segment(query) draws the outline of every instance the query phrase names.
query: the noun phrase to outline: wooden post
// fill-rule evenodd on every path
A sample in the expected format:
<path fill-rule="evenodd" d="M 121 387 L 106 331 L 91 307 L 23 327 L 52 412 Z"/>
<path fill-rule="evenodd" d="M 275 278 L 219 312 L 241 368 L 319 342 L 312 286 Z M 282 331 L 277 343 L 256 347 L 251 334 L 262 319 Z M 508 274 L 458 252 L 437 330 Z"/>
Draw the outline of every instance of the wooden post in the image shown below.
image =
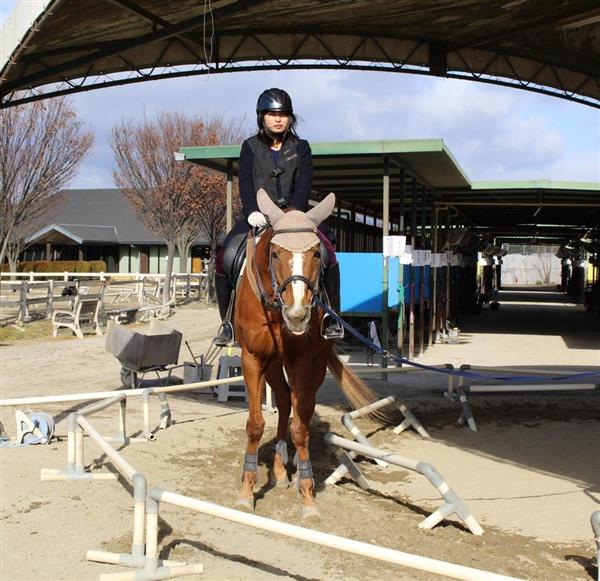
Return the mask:
<path fill-rule="evenodd" d="M 420 272 L 419 293 L 419 348 L 418 353 L 422 354 L 424 350 L 425 320 L 425 267 L 423 263 L 418 267 Z M 427 191 L 423 185 L 421 188 L 421 224 L 419 242 L 419 246 L 421 250 L 425 250 L 425 232 L 426 220 L 427 198 Z"/>
<path fill-rule="evenodd" d="M 415 336 L 414 335 L 415 328 L 414 305 L 414 297 L 415 279 L 414 275 L 415 271 L 415 267 L 411 265 L 410 269 L 409 300 L 409 359 L 413 359 L 414 357 Z"/>
<path fill-rule="evenodd" d="M 20 291 L 20 298 L 19 311 L 17 317 L 17 324 L 23 325 L 30 320 L 28 309 L 28 303 L 27 303 L 29 283 L 26 281 L 22 281 Z"/>
<path fill-rule="evenodd" d="M 46 319 L 51 318 L 53 309 L 53 302 L 54 284 L 54 280 L 50 279 L 48 282 L 47 298 Z"/>
<path fill-rule="evenodd" d="M 228 160 L 227 164 L 226 183 L 226 201 L 227 205 L 226 212 L 226 229 L 228 233 L 233 227 L 233 189 L 232 185 L 233 179 L 233 164 L 231 160 Z"/>
<path fill-rule="evenodd" d="M 398 272 L 398 292 L 399 296 L 398 307 L 397 336 L 397 349 L 399 357 L 403 357 L 404 329 L 404 313 L 405 309 L 404 286 L 404 266 L 399 257 Z M 406 235 L 405 228 L 405 170 L 402 166 L 400 169 L 399 214 L 398 220 L 399 228 L 399 235 L 402 236 Z"/>
<path fill-rule="evenodd" d="M 384 255 L 383 260 L 382 303 L 382 348 L 387 351 L 389 334 L 388 329 L 388 295 L 389 291 L 388 278 L 389 270 L 388 257 Z M 390 164 L 388 156 L 384 156 L 383 181 L 383 236 L 389 236 L 389 203 L 390 185 L 389 170 Z M 388 363 L 387 357 L 381 357 L 381 366 L 387 369 Z M 387 380 L 387 373 L 383 378 Z"/>
<path fill-rule="evenodd" d="M 437 329 L 437 268 L 432 265 L 430 269 L 431 275 L 430 311 L 429 347 L 431 346 L 434 340 L 434 335 Z M 438 207 L 434 199 L 432 207 L 432 253 L 438 253 Z"/>

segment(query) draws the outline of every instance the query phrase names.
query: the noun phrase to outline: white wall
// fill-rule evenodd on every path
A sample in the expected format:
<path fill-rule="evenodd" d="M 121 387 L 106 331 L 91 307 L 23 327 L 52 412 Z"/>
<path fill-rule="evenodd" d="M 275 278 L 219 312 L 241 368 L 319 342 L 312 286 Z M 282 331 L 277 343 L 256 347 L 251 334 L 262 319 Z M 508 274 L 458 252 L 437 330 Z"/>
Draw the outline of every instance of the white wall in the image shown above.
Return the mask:
<path fill-rule="evenodd" d="M 508 254 L 502 258 L 502 286 L 548 284 L 555 285 L 560 283 L 561 279 L 561 260 L 551 253 L 536 253 L 532 254 Z M 549 276 L 549 281 L 545 281 L 546 274 Z"/>

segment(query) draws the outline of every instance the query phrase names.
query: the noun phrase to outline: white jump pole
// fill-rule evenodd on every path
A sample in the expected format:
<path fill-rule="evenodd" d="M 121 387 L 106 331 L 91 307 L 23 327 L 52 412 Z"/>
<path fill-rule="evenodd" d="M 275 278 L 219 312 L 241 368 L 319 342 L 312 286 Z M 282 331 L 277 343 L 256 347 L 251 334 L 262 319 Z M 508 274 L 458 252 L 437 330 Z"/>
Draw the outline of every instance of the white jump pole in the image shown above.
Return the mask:
<path fill-rule="evenodd" d="M 532 392 L 555 391 L 579 391 L 594 390 L 598 388 L 598 385 L 592 384 L 584 384 L 568 383 L 562 384 L 558 383 L 554 384 L 514 384 L 485 385 L 470 385 L 468 389 L 472 393 L 493 393 L 516 392 Z"/>
<path fill-rule="evenodd" d="M 79 393 L 50 396 L 37 396 L 18 398 L 0 399 L 0 407 L 6 406 L 31 405 L 46 403 L 56 403 L 78 401 L 95 400 L 111 398 L 121 394 L 128 397 L 135 396 L 143 396 L 142 390 L 138 389 L 113 390 L 109 391 Z M 244 382 L 244 376 L 237 376 L 235 377 L 186 384 L 182 385 L 147 388 L 151 394 L 170 393 L 199 390 L 205 388 L 209 388 L 217 385 L 239 383 Z"/>
<path fill-rule="evenodd" d="M 355 555 L 372 558 L 394 564 L 466 581 L 515 581 L 515 578 L 489 572 L 383 547 L 277 521 L 192 498 L 157 488 L 151 488 L 147 494 L 156 501 L 170 504 L 240 524 L 301 540 L 314 544 L 347 552 Z"/>

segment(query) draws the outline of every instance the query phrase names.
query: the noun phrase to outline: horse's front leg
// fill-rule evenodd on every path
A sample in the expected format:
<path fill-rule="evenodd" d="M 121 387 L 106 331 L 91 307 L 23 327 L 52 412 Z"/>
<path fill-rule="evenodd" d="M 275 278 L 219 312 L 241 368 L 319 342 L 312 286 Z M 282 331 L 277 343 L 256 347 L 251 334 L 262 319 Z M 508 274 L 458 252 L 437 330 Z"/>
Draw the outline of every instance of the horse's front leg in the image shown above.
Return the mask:
<path fill-rule="evenodd" d="M 265 386 L 265 365 L 260 359 L 245 351 L 242 354 L 242 365 L 248 398 L 249 416 L 246 424 L 247 444 L 243 468 L 241 489 L 237 504 L 250 509 L 254 510 L 254 486 L 257 476 L 258 446 L 264 431 L 265 423 L 262 412 L 262 399 Z"/>
<path fill-rule="evenodd" d="M 302 518 L 320 515 L 314 496 L 314 482 L 312 468 L 309 453 L 309 426 L 314 410 L 316 389 L 305 389 L 303 385 L 300 392 L 294 384 L 292 391 L 293 418 L 291 428 L 292 439 L 296 449 L 296 484 L 302 500 Z"/>
<path fill-rule="evenodd" d="M 284 375 L 282 365 L 279 360 L 274 360 L 269 367 L 267 371 L 267 379 L 269 384 L 275 393 L 276 404 L 278 411 L 278 422 L 276 442 L 271 479 L 271 483 L 278 487 L 287 487 L 289 484 L 287 469 L 288 456 L 286 439 L 288 430 L 291 407 L 291 403 L 290 390 Z"/>

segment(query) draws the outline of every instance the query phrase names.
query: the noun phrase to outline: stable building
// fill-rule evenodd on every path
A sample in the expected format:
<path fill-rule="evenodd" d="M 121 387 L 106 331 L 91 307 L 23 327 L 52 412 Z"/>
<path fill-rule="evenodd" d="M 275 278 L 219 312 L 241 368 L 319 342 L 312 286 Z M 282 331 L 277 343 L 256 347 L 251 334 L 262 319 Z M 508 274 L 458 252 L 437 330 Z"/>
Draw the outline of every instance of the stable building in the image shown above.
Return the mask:
<path fill-rule="evenodd" d="M 102 260 L 106 263 L 108 272 L 129 273 L 147 273 L 158 274 L 166 272 L 167 248 L 165 241 L 151 232 L 138 217 L 120 189 L 76 189 L 62 191 L 62 202 L 48 216 L 46 225 L 29 238 L 30 245 L 23 254 L 22 260 Z M 207 240 L 199 239 L 187 259 L 187 272 L 201 272 L 203 259 L 209 257 Z M 180 258 L 176 252 L 173 271 L 180 272 Z"/>

